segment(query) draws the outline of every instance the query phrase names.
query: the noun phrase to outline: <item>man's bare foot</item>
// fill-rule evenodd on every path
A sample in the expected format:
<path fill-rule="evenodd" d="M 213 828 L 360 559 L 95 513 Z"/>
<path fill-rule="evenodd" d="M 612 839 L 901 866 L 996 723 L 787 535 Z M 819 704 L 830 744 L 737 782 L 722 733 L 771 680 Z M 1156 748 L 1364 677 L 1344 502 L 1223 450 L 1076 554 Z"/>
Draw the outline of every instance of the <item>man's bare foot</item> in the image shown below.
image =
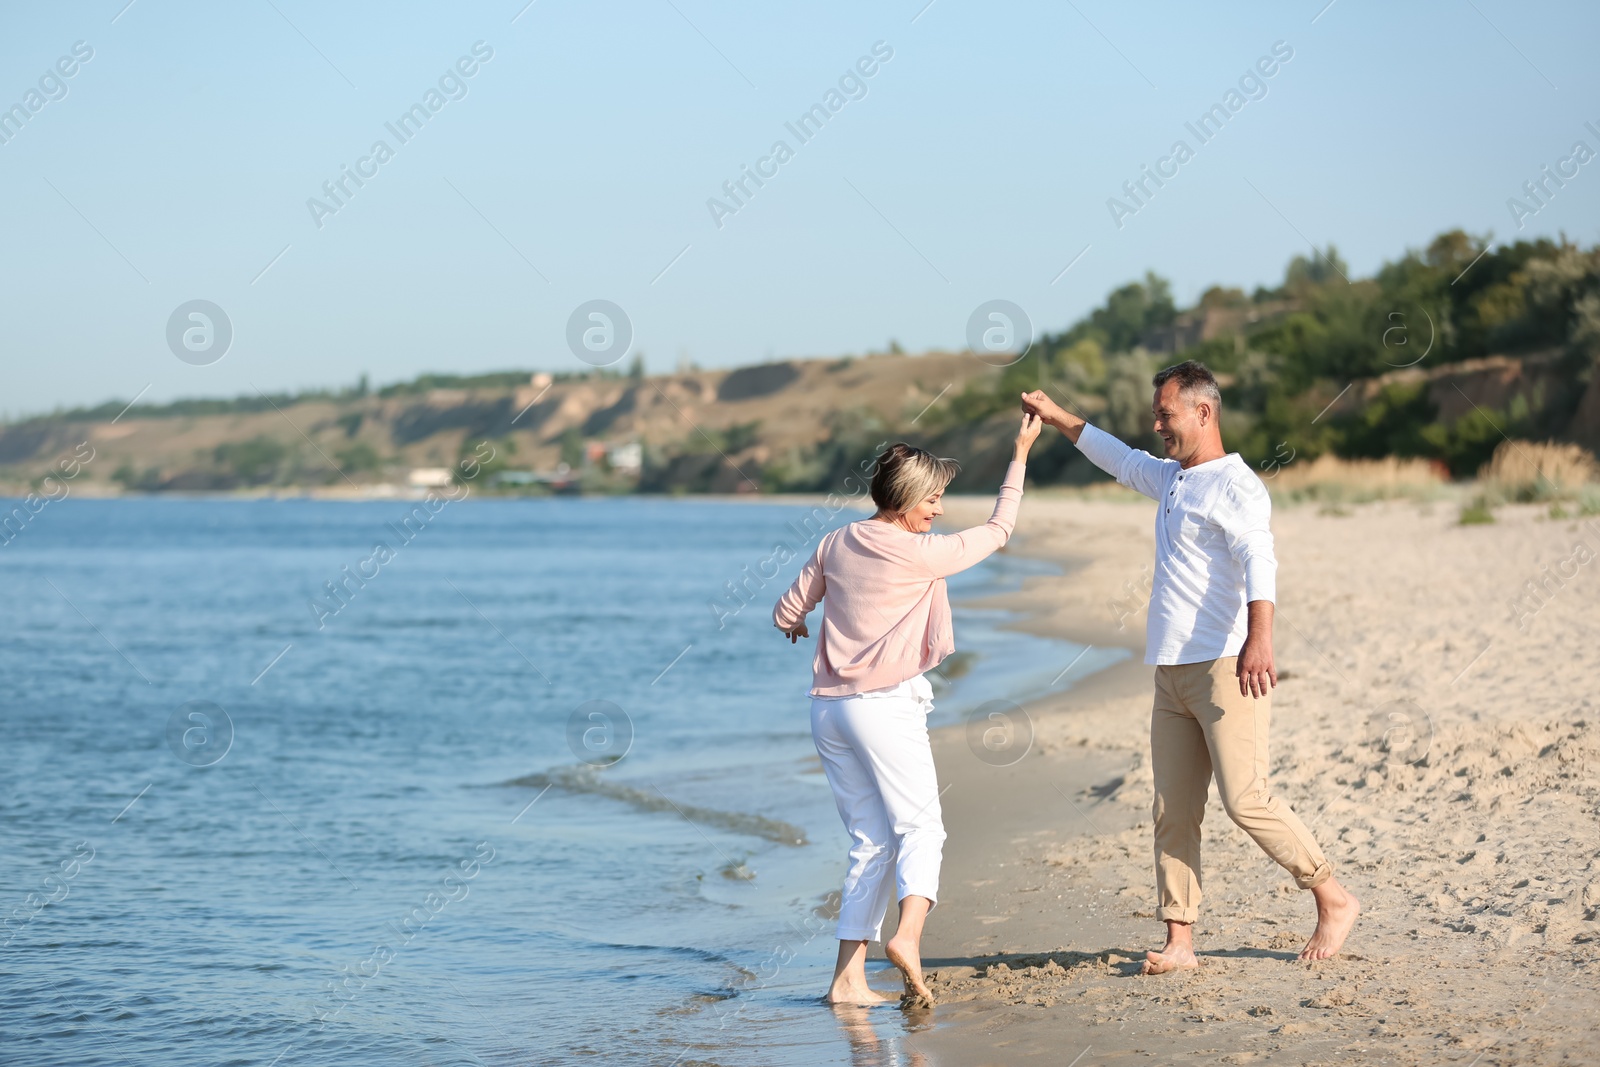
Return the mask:
<path fill-rule="evenodd" d="M 884 1003 L 887 999 L 863 983 L 843 982 L 835 982 L 824 999 L 830 1005 L 868 1005 Z"/>
<path fill-rule="evenodd" d="M 898 935 L 885 944 L 885 954 L 890 961 L 902 974 L 905 985 L 905 995 L 900 999 L 903 1007 L 931 1007 L 934 1002 L 931 992 L 924 983 L 920 963 L 920 949 L 915 941 L 908 939 L 903 941 Z"/>
<path fill-rule="evenodd" d="M 1356 921 L 1360 910 L 1358 898 L 1330 879 L 1315 890 L 1318 920 L 1312 936 L 1299 955 L 1299 960 L 1322 960 L 1337 955 Z"/>
<path fill-rule="evenodd" d="M 1168 973 L 1176 970 L 1196 968 L 1200 965 L 1190 945 L 1174 945 L 1170 943 L 1160 952 L 1148 951 L 1141 973 L 1145 975 L 1154 975 Z"/>

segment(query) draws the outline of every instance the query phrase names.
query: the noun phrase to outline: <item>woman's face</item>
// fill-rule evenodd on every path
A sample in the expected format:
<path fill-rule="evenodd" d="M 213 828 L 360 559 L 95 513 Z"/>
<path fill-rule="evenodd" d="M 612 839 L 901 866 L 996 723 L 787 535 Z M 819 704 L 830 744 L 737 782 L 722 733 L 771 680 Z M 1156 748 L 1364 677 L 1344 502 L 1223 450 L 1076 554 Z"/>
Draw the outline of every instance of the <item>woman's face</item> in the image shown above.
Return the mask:
<path fill-rule="evenodd" d="M 929 496 L 899 516 L 896 521 L 902 528 L 914 533 L 926 533 L 930 531 L 933 519 L 943 514 L 942 505 L 943 489 Z"/>

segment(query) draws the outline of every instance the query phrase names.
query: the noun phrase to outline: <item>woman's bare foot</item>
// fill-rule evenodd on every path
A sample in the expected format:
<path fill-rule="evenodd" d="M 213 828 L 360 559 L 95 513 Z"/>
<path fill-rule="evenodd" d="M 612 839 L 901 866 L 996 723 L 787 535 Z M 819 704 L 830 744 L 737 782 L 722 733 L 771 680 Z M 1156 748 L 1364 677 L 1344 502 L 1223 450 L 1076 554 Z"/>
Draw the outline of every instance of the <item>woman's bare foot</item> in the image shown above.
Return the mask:
<path fill-rule="evenodd" d="M 900 1002 L 902 1009 L 931 1009 L 935 1000 L 923 980 L 920 956 L 920 941 L 925 920 L 932 907 L 931 899 L 916 895 L 908 895 L 900 900 L 900 912 L 896 935 L 884 944 L 886 957 L 902 974 L 906 990 Z"/>
<path fill-rule="evenodd" d="M 924 1012 L 931 1011 L 934 1006 L 933 1000 L 928 996 L 912 992 L 908 990 L 901 995 L 899 1003 L 900 1010 L 908 1012 Z"/>
<path fill-rule="evenodd" d="M 1317 925 L 1310 939 L 1299 955 L 1299 960 L 1322 960 L 1337 955 L 1361 912 L 1358 899 L 1342 887 L 1335 879 L 1331 878 L 1313 890 L 1317 906 Z"/>
<path fill-rule="evenodd" d="M 1199 964 L 1193 950 L 1191 924 L 1167 921 L 1168 935 L 1166 944 L 1161 951 L 1148 951 L 1141 973 L 1145 975 L 1163 974 L 1178 970 L 1197 968 Z"/>
<path fill-rule="evenodd" d="M 890 961 L 902 974 L 905 985 L 905 994 L 901 999 L 902 1007 L 926 1008 L 934 1005 L 933 997 L 923 980 L 920 962 L 920 947 L 915 939 L 903 938 L 898 934 L 885 944 L 885 954 Z"/>
<path fill-rule="evenodd" d="M 828 993 L 824 999 L 825 1003 L 838 1006 L 853 1005 L 867 1006 L 884 1002 L 886 998 L 875 992 L 868 986 L 865 971 L 868 942 L 864 940 L 840 940 L 834 976 Z"/>
<path fill-rule="evenodd" d="M 847 1005 L 866 1006 L 885 1002 L 887 998 L 874 991 L 863 982 L 845 981 L 835 980 L 824 1000 L 828 1005 Z"/>

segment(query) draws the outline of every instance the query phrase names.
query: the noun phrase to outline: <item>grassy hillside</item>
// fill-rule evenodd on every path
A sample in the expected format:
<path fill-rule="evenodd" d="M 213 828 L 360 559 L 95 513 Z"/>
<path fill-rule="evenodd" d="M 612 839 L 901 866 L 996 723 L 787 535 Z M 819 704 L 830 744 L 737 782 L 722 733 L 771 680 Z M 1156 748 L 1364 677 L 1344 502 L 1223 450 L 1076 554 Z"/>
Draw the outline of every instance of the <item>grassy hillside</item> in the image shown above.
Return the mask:
<path fill-rule="evenodd" d="M 1334 248 L 1290 261 L 1281 285 L 1253 292 L 1213 286 L 1192 309 L 1175 307 L 1166 282 L 1153 274 L 1112 291 L 1102 306 L 1061 332 L 1042 336 L 1011 366 L 993 367 L 967 352 L 796 361 L 649 377 L 639 373 L 432 375 L 382 388 L 183 401 L 124 409 L 120 403 L 20 420 L 0 428 L 0 485 L 17 492 L 74 467 L 75 491 L 265 491 L 293 487 L 360 493 L 403 482 L 414 467 L 449 467 L 488 441 L 494 456 L 479 486 L 507 491 L 735 492 L 832 489 L 883 440 L 908 439 L 965 461 L 958 489 L 990 484 L 1003 466 L 1018 392 L 1041 387 L 1127 441 L 1149 448 L 1149 375 L 1179 358 L 1201 358 L 1223 381 L 1226 443 L 1266 473 L 1299 459 L 1399 457 L 1427 460 L 1457 476 L 1473 475 L 1507 437 L 1568 442 L 1593 452 L 1600 439 L 1600 250 L 1542 241 L 1492 246 L 1456 230 L 1382 267 L 1373 278 L 1352 278 Z M 1086 482 L 1102 478 L 1063 440 L 1049 439 L 1030 471 L 1037 482 Z"/>
<path fill-rule="evenodd" d="M 753 491 L 817 487 L 894 429 L 910 427 L 939 395 L 958 391 L 991 369 L 966 354 L 884 354 L 852 359 L 796 361 L 653 377 L 594 373 L 559 377 L 521 372 L 466 378 L 432 377 L 380 390 L 184 402 L 133 408 L 117 419 L 121 404 L 30 419 L 0 429 L 0 481 L 14 488 L 37 483 L 86 440 L 94 455 L 74 480 L 75 489 L 162 491 L 242 491 L 294 486 L 360 490 L 403 481 L 414 467 L 449 467 L 487 440 L 495 452 L 487 473 L 527 471 L 593 491 Z M 613 463 L 617 446 L 639 442 L 640 469 Z M 536 482 L 517 491 L 543 491 L 546 483 Z"/>
<path fill-rule="evenodd" d="M 1164 281 L 1154 275 L 1116 290 L 1101 307 L 1067 330 L 1045 338 L 993 388 L 979 382 L 955 406 L 967 418 L 1007 405 L 1017 389 L 1041 386 L 1076 402 L 1129 442 L 1147 438 L 1148 377 L 1155 368 L 1183 357 L 1199 358 L 1224 378 L 1224 429 L 1229 445 L 1259 466 L 1281 456 L 1416 457 L 1442 462 L 1455 476 L 1473 475 L 1507 437 L 1575 442 L 1593 451 L 1600 443 L 1600 385 L 1593 371 L 1600 354 L 1600 250 L 1542 241 L 1493 246 L 1455 230 L 1383 267 L 1371 278 L 1352 278 L 1334 248 L 1291 261 L 1279 288 L 1246 293 L 1214 286 L 1190 310 L 1175 309 Z"/>

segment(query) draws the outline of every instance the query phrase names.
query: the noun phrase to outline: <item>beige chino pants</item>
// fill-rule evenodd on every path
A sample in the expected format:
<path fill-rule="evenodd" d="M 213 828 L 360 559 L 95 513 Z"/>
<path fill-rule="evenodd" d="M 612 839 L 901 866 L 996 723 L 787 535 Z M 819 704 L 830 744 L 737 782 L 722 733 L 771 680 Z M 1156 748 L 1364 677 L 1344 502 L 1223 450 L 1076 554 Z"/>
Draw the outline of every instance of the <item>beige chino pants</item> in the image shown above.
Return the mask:
<path fill-rule="evenodd" d="M 1326 882 L 1333 872 L 1307 828 L 1281 800 L 1270 793 L 1267 786 L 1270 697 L 1240 696 L 1236 656 L 1188 664 L 1156 666 L 1151 732 L 1151 748 L 1155 795 L 1153 807 L 1155 868 L 1158 896 L 1158 920 L 1195 923 L 1201 899 L 1201 825 L 1213 775 L 1226 813 L 1306 890 Z"/>

